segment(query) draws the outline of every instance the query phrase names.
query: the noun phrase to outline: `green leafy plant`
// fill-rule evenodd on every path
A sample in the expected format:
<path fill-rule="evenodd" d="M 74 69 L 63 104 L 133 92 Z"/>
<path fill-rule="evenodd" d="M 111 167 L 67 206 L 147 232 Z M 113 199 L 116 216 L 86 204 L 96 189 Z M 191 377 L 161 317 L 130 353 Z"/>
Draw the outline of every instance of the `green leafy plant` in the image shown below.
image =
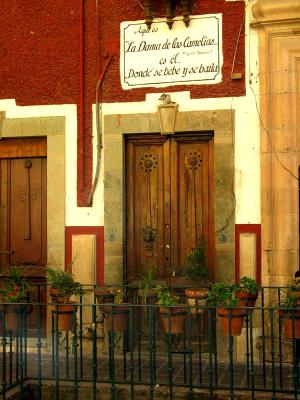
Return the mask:
<path fill-rule="evenodd" d="M 147 269 L 146 275 L 144 276 L 143 277 L 143 285 L 145 290 L 149 290 L 149 289 L 153 288 L 154 275 L 153 271 L 152 266 L 149 262 L 146 267 Z"/>
<path fill-rule="evenodd" d="M 114 298 L 114 303 L 117 304 L 122 304 L 124 299 L 124 293 L 123 289 L 119 288 L 113 290 Z"/>
<path fill-rule="evenodd" d="M 59 268 L 54 268 L 48 267 L 46 268 L 47 280 L 49 284 L 50 284 L 52 288 L 57 290 L 60 296 L 68 298 L 73 295 L 79 295 L 81 291 L 81 284 L 75 281 L 72 273 L 63 270 Z"/>
<path fill-rule="evenodd" d="M 286 294 L 281 293 L 281 297 L 279 307 L 282 308 L 287 311 L 290 311 L 296 308 L 297 306 L 296 296 L 294 292 L 292 291 L 287 291 Z"/>
<path fill-rule="evenodd" d="M 155 291 L 154 284 L 154 275 L 153 271 L 152 266 L 149 262 L 146 266 L 147 270 L 146 274 L 141 276 L 142 277 L 142 281 L 139 285 L 139 289 L 138 293 L 144 304 L 148 303 L 147 302 L 147 298 L 149 294 L 151 291 Z"/>
<path fill-rule="evenodd" d="M 247 293 L 254 295 L 258 294 L 259 288 L 257 282 L 253 279 L 245 276 L 240 279 L 240 283 L 238 285 L 234 285 L 234 291 L 238 292 L 242 292 Z"/>
<path fill-rule="evenodd" d="M 275 303 L 275 307 L 276 306 L 287 311 L 289 311 L 297 309 L 300 309 L 300 305 L 297 304 L 297 291 L 300 290 L 300 286 L 298 290 L 298 285 L 300 285 L 300 281 L 298 277 L 295 279 L 291 280 L 288 284 L 286 288 L 280 290 L 280 295 L 279 302 Z"/>
<path fill-rule="evenodd" d="M 173 295 L 170 289 L 164 286 L 159 285 L 157 286 L 156 287 L 158 300 L 157 304 L 164 306 L 172 306 L 177 304 L 178 303 L 179 297 L 175 295 Z"/>
<path fill-rule="evenodd" d="M 220 283 L 216 283 L 211 286 L 208 296 L 207 303 L 207 304 L 216 307 L 222 306 L 231 307 L 235 307 L 237 304 L 237 300 L 233 295 L 233 286 L 225 286 L 224 284 Z"/>
<path fill-rule="evenodd" d="M 297 277 L 295 278 L 290 281 L 289 281 L 287 286 L 288 290 L 293 291 L 293 292 L 300 291 L 300 277 Z"/>
<path fill-rule="evenodd" d="M 203 237 L 197 241 L 197 246 L 187 257 L 187 264 L 185 270 L 186 275 L 189 279 L 194 280 L 208 280 L 208 271 L 206 255 L 206 250 L 207 246 L 206 241 Z"/>
<path fill-rule="evenodd" d="M 32 289 L 28 281 L 28 275 L 25 275 L 24 269 L 19 267 L 10 266 L 7 272 L 1 274 L 2 279 L 6 282 L 5 287 L 2 292 L 2 300 L 16 303 L 21 302 L 29 302 L 32 295 Z"/>

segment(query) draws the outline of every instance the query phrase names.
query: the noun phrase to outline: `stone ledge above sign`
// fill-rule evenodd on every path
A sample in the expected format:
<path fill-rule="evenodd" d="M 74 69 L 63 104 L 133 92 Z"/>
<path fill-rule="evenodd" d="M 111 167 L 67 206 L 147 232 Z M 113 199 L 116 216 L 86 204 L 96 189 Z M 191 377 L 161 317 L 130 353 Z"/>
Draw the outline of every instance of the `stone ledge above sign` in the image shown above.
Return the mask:
<path fill-rule="evenodd" d="M 300 0 L 257 0 L 252 7 L 252 14 L 255 19 L 252 23 L 264 23 L 284 21 L 293 20 L 300 20 Z"/>

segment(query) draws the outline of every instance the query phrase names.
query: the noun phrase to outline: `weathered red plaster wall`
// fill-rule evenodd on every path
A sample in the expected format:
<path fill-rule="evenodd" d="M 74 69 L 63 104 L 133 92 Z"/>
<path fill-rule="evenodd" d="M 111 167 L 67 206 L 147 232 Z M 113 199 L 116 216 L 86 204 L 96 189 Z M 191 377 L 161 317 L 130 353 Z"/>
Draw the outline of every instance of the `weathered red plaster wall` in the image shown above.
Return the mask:
<path fill-rule="evenodd" d="M 104 65 L 104 56 L 113 55 L 113 59 L 104 81 L 102 97 L 103 102 L 136 101 L 145 100 L 145 94 L 151 92 L 161 92 L 161 89 L 146 88 L 123 91 L 120 86 L 119 67 L 119 41 L 120 23 L 125 20 L 144 19 L 144 12 L 136 0 L 98 0 L 99 11 L 100 41 L 97 40 L 97 16 L 95 0 L 50 0 L 45 1 L 35 0 L 11 0 L 0 10 L 0 30 L 1 34 L 0 51 L 0 99 L 15 98 L 18 105 L 54 104 L 75 103 L 79 104 L 78 117 L 83 116 L 83 124 L 79 124 L 78 139 L 78 206 L 84 206 L 92 183 L 92 123 L 91 106 L 95 101 L 95 88 L 99 73 L 99 64 Z M 192 98 L 209 97 L 238 96 L 245 94 L 244 79 L 240 81 L 231 81 L 231 69 L 240 29 L 244 22 L 244 2 L 226 2 L 222 0 L 197 0 L 193 14 L 223 13 L 223 54 L 224 58 L 223 75 L 223 82 L 216 85 L 190 86 L 174 86 L 163 90 L 169 91 L 190 90 Z M 244 29 L 238 43 L 234 72 L 244 72 Z M 82 1 L 84 5 L 84 48 L 83 71 L 80 67 L 80 5 Z M 80 106 L 80 72 L 84 73 L 83 88 L 84 105 Z"/>

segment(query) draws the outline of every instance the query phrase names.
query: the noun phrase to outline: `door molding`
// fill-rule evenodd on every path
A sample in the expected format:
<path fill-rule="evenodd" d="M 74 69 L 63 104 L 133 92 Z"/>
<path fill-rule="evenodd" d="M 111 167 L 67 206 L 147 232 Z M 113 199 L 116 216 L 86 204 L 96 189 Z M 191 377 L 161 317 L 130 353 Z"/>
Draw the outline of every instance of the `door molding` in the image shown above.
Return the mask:
<path fill-rule="evenodd" d="M 159 134 L 159 121 L 156 113 L 140 114 L 108 115 L 104 116 L 104 138 L 105 146 L 104 169 L 104 221 L 105 231 L 104 244 L 105 248 L 104 279 L 105 284 L 119 284 L 123 282 L 124 270 L 126 226 L 125 215 L 125 196 L 126 192 L 125 183 L 125 143 L 124 134 L 136 134 L 139 141 L 142 135 Z M 214 171 L 215 181 L 214 185 L 215 211 L 215 279 L 227 282 L 233 282 L 235 275 L 234 230 L 235 224 L 235 215 L 233 211 L 235 207 L 234 192 L 234 169 L 233 150 L 234 110 L 210 110 L 206 111 L 181 112 L 177 114 L 176 133 L 183 132 L 190 141 L 190 134 L 203 132 L 204 136 L 210 132 L 214 133 Z M 146 141 L 150 139 L 145 137 Z"/>
<path fill-rule="evenodd" d="M 15 118 L 5 119 L 5 113 L 2 112 L 0 118 L 0 140 L 8 138 L 47 137 L 47 260 L 48 264 L 60 266 L 64 265 L 65 253 L 65 155 L 65 117 L 43 117 L 21 118 Z"/>

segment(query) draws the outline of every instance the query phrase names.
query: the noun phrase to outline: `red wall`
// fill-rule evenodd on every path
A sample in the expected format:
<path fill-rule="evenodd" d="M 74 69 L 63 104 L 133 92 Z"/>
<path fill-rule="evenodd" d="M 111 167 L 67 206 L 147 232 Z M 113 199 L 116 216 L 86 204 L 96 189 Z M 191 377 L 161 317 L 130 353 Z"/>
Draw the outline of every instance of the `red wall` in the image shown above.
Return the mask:
<path fill-rule="evenodd" d="M 84 206 L 92 183 L 92 129 L 91 106 L 95 101 L 95 89 L 100 69 L 105 63 L 105 56 L 114 55 L 103 84 L 102 101 L 107 102 L 142 101 L 148 92 L 161 92 L 161 89 L 138 89 L 123 91 L 120 86 L 119 67 L 119 41 L 120 23 L 125 20 L 144 19 L 144 12 L 136 0 L 98 0 L 98 13 L 95 0 L 11 0 L 1 8 L 0 19 L 1 33 L 0 54 L 0 99 L 15 98 L 18 105 L 54 104 L 75 103 L 79 104 L 78 113 L 79 126 L 78 135 L 78 206 Z M 240 96 L 245 94 L 245 80 L 231 81 L 231 71 L 235 50 L 237 45 L 234 72 L 244 72 L 245 63 L 244 56 L 244 2 L 225 2 L 225 0 L 197 0 L 193 14 L 223 13 L 223 82 L 216 85 L 190 86 L 174 86 L 163 90 L 168 91 L 190 90 L 193 98 L 209 97 Z M 81 7 L 83 3 L 83 24 L 80 23 Z M 239 39 L 240 28 L 243 32 Z M 81 44 L 84 50 L 81 55 Z"/>

